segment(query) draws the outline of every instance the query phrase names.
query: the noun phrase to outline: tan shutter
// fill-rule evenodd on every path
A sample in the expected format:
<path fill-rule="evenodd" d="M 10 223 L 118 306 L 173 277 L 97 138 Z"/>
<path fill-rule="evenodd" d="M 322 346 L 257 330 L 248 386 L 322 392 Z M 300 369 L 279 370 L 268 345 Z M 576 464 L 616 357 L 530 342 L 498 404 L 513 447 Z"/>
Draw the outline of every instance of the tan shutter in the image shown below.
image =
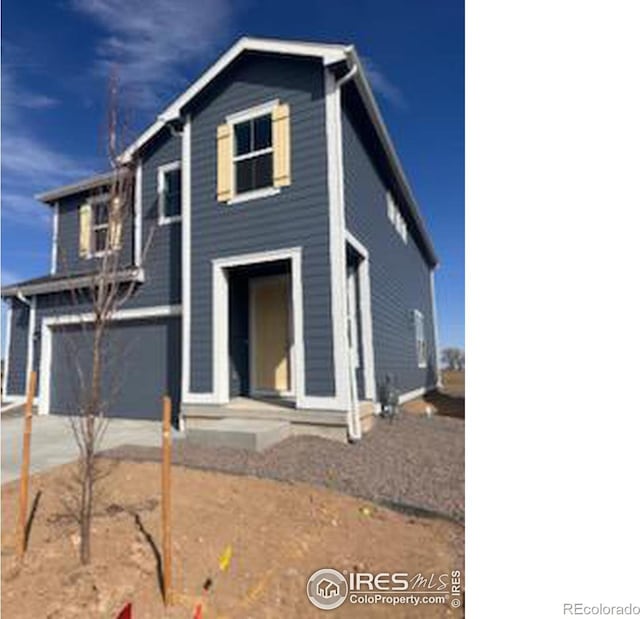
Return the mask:
<path fill-rule="evenodd" d="M 86 203 L 80 207 L 79 238 L 79 252 L 81 257 L 88 257 L 91 252 L 91 236 L 92 214 L 92 208 L 90 204 Z"/>
<path fill-rule="evenodd" d="M 232 176 L 232 150 L 231 129 L 229 124 L 222 124 L 217 127 L 217 199 L 221 202 L 226 202 L 230 200 L 232 196 L 231 184 Z"/>
<path fill-rule="evenodd" d="M 290 154 L 290 113 L 288 104 L 282 104 L 275 107 L 272 114 L 273 132 L 274 164 L 274 186 L 277 187 L 287 186 L 291 184 Z"/>
<path fill-rule="evenodd" d="M 109 249 L 121 249 L 122 233 L 122 214 L 120 206 L 121 202 L 119 197 L 115 197 L 112 202 L 109 217 Z"/>

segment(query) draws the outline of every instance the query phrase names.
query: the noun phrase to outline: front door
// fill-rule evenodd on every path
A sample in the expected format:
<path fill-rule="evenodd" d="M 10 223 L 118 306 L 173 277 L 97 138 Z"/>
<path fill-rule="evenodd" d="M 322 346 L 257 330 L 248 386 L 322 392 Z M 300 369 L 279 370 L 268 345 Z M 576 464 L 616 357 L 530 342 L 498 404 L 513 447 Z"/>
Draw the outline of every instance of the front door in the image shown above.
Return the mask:
<path fill-rule="evenodd" d="M 251 330 L 250 337 L 251 359 L 251 391 L 257 395 L 266 394 L 289 395 L 291 390 L 290 345 L 290 310 L 289 277 L 284 275 L 256 278 L 251 281 Z"/>

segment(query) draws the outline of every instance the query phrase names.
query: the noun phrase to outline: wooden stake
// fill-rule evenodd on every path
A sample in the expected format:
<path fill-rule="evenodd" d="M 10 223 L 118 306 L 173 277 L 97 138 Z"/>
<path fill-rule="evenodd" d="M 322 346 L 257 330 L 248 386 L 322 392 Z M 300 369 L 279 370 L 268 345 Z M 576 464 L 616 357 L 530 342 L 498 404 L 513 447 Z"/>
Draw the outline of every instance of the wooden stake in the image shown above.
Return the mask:
<path fill-rule="evenodd" d="M 171 414 L 171 399 L 165 395 L 163 402 L 162 479 L 162 523 L 163 545 L 163 582 L 165 606 L 172 604 L 172 575 L 171 536 Z"/>
<path fill-rule="evenodd" d="M 23 443 L 19 505 L 19 513 L 16 534 L 16 546 L 19 559 L 22 560 L 26 547 L 26 528 L 28 504 L 28 491 L 30 464 L 30 454 L 32 427 L 32 409 L 35 393 L 37 372 L 32 371 L 29 377 L 29 380 L 24 415 Z"/>

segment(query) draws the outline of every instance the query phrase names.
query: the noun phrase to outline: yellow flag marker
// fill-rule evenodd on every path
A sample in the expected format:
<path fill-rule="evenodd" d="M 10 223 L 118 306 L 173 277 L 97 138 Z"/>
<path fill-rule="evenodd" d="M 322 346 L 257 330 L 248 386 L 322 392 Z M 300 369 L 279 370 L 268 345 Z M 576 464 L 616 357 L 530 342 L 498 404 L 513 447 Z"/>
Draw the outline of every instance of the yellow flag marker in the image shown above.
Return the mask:
<path fill-rule="evenodd" d="M 227 571 L 229 567 L 231 561 L 232 555 L 232 549 L 231 545 L 227 545 L 222 553 L 219 558 L 219 566 L 221 571 Z"/>

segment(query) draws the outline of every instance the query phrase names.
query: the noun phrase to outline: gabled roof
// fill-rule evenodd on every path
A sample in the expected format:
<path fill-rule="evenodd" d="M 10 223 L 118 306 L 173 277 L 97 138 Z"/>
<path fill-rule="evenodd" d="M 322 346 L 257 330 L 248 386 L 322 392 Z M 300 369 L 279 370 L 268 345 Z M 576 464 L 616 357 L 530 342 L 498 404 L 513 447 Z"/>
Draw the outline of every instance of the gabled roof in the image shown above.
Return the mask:
<path fill-rule="evenodd" d="M 438 259 L 417 202 L 402 168 L 400 161 L 378 107 L 367 79 L 361 62 L 353 45 L 318 43 L 248 37 L 242 37 L 190 86 L 167 107 L 163 111 L 157 118 L 120 156 L 121 163 L 128 163 L 139 149 L 170 123 L 179 119 L 185 106 L 236 59 L 245 52 L 258 52 L 319 58 L 326 67 L 343 61 L 351 68 L 355 68 L 354 82 L 399 186 L 403 197 L 408 206 L 424 245 L 425 250 L 431 263 L 437 265 Z M 99 185 L 105 175 L 100 175 L 79 183 L 41 194 L 37 198 L 45 202 L 51 202 L 66 195 Z"/>

